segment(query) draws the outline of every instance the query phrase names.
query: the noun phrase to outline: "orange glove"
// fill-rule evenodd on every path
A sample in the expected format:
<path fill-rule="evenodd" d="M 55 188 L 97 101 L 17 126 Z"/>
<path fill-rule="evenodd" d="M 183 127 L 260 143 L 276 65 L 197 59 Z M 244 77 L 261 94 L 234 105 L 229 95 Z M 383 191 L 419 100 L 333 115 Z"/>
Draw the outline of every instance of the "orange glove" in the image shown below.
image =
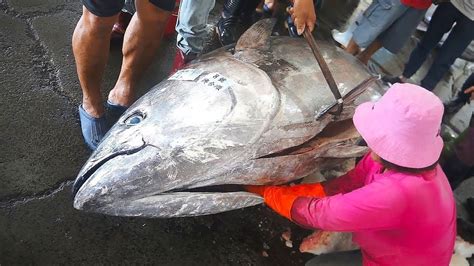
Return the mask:
<path fill-rule="evenodd" d="M 291 209 L 294 201 L 299 197 L 318 197 L 318 198 L 326 196 L 323 187 L 319 182 L 315 184 L 304 184 L 292 186 L 245 186 L 245 189 L 250 192 L 257 194 L 263 197 L 266 204 L 275 211 L 279 214 L 291 220 Z"/>
<path fill-rule="evenodd" d="M 271 187 L 273 186 L 257 185 L 245 185 L 244 188 L 247 191 L 256 194 L 261 195 L 259 196 L 264 197 L 264 193 L 266 189 Z"/>

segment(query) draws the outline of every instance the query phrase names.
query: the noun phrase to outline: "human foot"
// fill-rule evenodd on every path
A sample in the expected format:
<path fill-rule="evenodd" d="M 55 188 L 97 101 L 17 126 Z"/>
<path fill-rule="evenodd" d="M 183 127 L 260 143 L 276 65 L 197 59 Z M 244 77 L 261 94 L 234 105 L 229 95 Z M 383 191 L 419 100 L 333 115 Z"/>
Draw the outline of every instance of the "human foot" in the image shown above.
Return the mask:
<path fill-rule="evenodd" d="M 106 119 L 104 114 L 98 117 L 95 117 L 88 113 L 86 111 L 83 107 L 83 105 L 79 105 L 79 114 L 81 126 L 82 133 L 84 140 L 87 145 L 91 150 L 95 150 L 106 133 L 108 131 L 109 127 Z"/>

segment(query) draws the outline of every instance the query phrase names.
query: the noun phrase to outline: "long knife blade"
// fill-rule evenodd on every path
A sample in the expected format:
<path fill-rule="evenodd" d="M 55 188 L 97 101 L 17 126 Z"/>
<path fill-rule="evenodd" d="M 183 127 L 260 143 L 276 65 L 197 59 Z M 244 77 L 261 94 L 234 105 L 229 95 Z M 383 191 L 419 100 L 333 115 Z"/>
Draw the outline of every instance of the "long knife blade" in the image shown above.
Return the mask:
<path fill-rule="evenodd" d="M 327 83 L 329 87 L 337 102 L 337 110 L 334 112 L 329 112 L 335 116 L 341 114 L 343 107 L 343 100 L 340 92 L 330 70 L 320 51 L 320 49 L 315 40 L 307 26 L 303 33 L 304 38 L 306 39 L 319 65 Z"/>

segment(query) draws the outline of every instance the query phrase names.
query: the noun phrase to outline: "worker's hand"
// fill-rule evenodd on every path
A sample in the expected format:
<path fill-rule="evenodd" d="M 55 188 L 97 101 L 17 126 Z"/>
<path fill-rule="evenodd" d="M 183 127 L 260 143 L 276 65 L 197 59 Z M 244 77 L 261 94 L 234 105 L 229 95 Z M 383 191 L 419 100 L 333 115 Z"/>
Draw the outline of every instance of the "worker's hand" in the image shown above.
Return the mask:
<path fill-rule="evenodd" d="M 294 201 L 298 196 L 293 194 L 289 187 L 285 186 L 265 186 L 247 185 L 243 187 L 249 192 L 257 194 L 263 197 L 266 205 L 275 211 L 279 214 L 291 220 L 291 208 Z"/>
<path fill-rule="evenodd" d="M 326 196 L 323 186 L 319 183 L 312 184 L 302 184 L 291 186 L 262 186 L 248 185 L 243 187 L 249 192 L 257 194 L 263 197 L 265 204 L 281 215 L 291 220 L 291 209 L 294 201 L 299 197 L 314 197 L 321 198 Z"/>
<path fill-rule="evenodd" d="M 313 31 L 316 20 L 316 15 L 313 0 L 294 0 L 293 8 L 290 9 L 289 12 L 297 28 L 297 32 L 300 36 L 302 34 L 307 26 L 311 32 Z"/>
<path fill-rule="evenodd" d="M 291 186 L 279 185 L 281 186 L 261 185 L 245 185 L 244 188 L 247 191 L 264 197 L 266 192 L 275 189 L 280 189 L 284 190 L 288 193 L 294 194 L 295 196 L 310 197 L 316 197 L 320 198 L 326 196 L 324 189 L 321 183 L 312 183 L 310 184 L 300 184 Z"/>
<path fill-rule="evenodd" d="M 466 94 L 471 94 L 470 99 L 474 101 L 474 86 L 472 86 L 470 87 L 463 92 Z"/>

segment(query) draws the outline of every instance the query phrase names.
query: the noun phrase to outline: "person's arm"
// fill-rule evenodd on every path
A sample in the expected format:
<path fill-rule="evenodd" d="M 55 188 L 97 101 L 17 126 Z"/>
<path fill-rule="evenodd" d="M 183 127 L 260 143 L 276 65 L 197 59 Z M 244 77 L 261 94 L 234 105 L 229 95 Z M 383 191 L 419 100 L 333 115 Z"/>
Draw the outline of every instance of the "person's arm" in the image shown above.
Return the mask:
<path fill-rule="evenodd" d="M 310 197 L 321 198 L 330 195 L 349 192 L 364 185 L 366 176 L 374 163 L 369 152 L 363 158 L 356 166 L 356 167 L 344 175 L 328 182 L 309 184 L 302 184 L 291 186 L 245 186 L 246 190 L 253 193 L 261 195 L 264 199 L 265 203 L 279 214 L 291 220 L 290 214 L 290 210 L 295 199 L 299 197 Z"/>
<path fill-rule="evenodd" d="M 366 178 L 370 170 L 375 163 L 371 157 L 371 153 L 369 152 L 361 159 L 353 169 L 349 171 L 345 174 L 341 176 L 321 183 L 323 187 L 326 195 L 330 196 L 335 195 L 341 193 L 347 193 L 363 186 Z"/>
<path fill-rule="evenodd" d="M 310 228 L 316 228 L 333 231 L 347 231 L 351 232 L 365 230 L 380 230 L 393 228 L 399 226 L 400 222 L 400 218 L 406 207 L 406 199 L 402 189 L 395 182 L 379 181 L 370 184 L 346 194 L 340 194 L 333 196 L 323 198 L 303 197 L 299 197 L 295 199 L 291 207 L 290 216 L 291 220 L 302 226 Z"/>
<path fill-rule="evenodd" d="M 290 13 L 293 20 L 297 28 L 298 35 L 301 35 L 304 31 L 307 26 L 311 32 L 313 31 L 316 20 L 316 15 L 313 0 L 293 0 L 293 8 L 290 9 Z"/>

